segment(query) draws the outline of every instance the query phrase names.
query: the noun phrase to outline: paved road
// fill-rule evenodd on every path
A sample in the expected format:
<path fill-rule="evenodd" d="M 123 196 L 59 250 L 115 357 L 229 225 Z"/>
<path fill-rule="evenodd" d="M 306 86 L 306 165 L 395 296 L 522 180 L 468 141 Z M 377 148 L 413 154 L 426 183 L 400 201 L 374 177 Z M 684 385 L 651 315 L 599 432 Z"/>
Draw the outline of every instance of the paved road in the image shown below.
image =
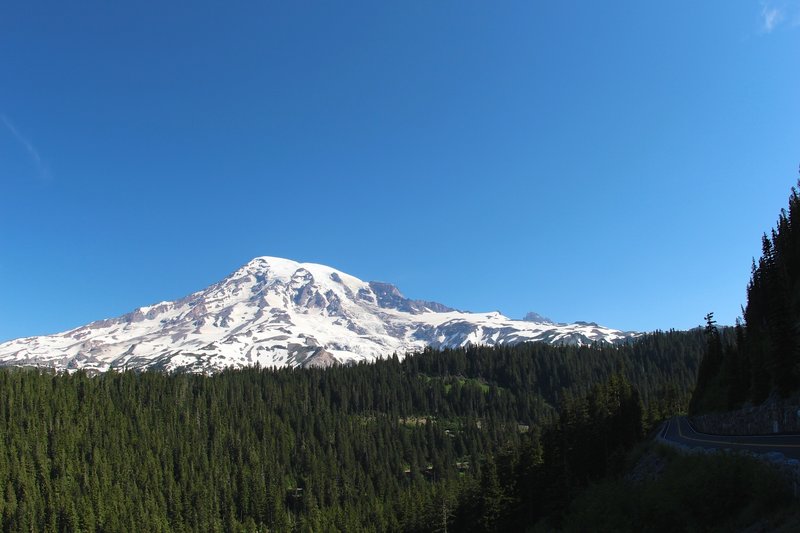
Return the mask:
<path fill-rule="evenodd" d="M 776 452 L 782 453 L 786 457 L 800 460 L 800 435 L 738 436 L 725 436 L 700 433 L 694 429 L 685 417 L 676 417 L 667 421 L 661 431 L 661 437 L 670 441 L 694 447 L 716 449 L 745 450 L 761 454 Z"/>

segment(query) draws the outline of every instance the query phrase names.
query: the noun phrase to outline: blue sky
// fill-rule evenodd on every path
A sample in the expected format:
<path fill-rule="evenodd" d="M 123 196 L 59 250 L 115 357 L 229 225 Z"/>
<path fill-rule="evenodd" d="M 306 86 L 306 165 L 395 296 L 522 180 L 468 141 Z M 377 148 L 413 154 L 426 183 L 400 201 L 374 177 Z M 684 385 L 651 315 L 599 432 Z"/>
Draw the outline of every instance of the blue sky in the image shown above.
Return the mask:
<path fill-rule="evenodd" d="M 331 265 L 361 278 L 394 282 L 405 294 L 475 311 L 499 310 L 515 318 L 532 309 L 559 321 L 588 320 L 623 329 L 690 328 L 713 310 L 721 323 L 732 323 L 742 305 L 752 257 L 759 255 L 761 233 L 770 229 L 796 180 L 800 153 L 800 1 L 699 2 L 225 2 L 20 2 L 0 7 L 0 339 L 56 332 L 158 301 L 177 298 L 213 283 L 257 255 L 271 255 Z"/>

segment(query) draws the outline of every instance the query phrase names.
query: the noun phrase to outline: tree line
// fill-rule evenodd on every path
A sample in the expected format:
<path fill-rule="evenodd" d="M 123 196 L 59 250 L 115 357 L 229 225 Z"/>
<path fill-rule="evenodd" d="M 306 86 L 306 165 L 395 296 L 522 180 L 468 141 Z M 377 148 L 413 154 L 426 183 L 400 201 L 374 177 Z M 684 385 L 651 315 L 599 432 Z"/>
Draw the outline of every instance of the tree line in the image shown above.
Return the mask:
<path fill-rule="evenodd" d="M 800 195 L 797 188 L 792 187 L 788 209 L 781 209 L 775 229 L 762 237 L 762 256 L 753 261 L 748 285 L 746 306 L 742 309 L 743 321 L 737 321 L 734 338 L 727 342 L 720 336 L 711 313 L 706 317 L 707 351 L 699 370 L 696 392 L 692 400 L 691 411 L 695 413 L 736 409 L 746 403 L 759 404 L 770 398 L 784 398 L 800 390 Z"/>

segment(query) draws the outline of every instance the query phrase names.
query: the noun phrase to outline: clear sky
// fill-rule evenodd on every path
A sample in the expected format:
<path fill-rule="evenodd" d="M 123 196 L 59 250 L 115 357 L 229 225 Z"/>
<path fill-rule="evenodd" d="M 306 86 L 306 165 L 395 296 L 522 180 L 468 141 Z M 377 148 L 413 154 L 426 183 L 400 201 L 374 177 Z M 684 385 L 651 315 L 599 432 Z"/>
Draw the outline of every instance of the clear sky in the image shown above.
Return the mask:
<path fill-rule="evenodd" d="M 743 303 L 752 258 L 760 254 L 760 235 L 773 226 L 795 180 L 800 159 L 800 1 L 753 1 L 375 2 L 30 2 L 0 4 L 0 340 L 59 331 L 205 288 L 257 255 L 270 255 L 330 265 L 363 279 L 394 282 L 409 297 L 436 300 L 458 308 L 520 317 L 531 309 L 559 321 L 589 320 L 620 329 L 644 330 L 694 327 L 712 310 L 721 323 L 733 323 Z"/>

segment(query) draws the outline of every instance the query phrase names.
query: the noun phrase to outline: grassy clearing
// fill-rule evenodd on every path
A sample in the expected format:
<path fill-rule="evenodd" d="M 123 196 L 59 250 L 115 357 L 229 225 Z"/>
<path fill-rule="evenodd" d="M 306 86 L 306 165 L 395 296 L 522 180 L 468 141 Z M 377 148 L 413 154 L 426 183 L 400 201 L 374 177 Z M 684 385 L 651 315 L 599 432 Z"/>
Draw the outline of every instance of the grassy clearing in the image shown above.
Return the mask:
<path fill-rule="evenodd" d="M 426 383 L 434 380 L 442 382 L 444 387 L 445 393 L 449 393 L 454 385 L 457 384 L 463 387 L 466 386 L 473 386 L 478 388 L 485 394 L 489 393 L 491 387 L 487 382 L 481 379 L 473 378 L 467 378 L 460 376 L 434 377 L 422 374 L 420 377 L 425 380 Z M 502 391 L 502 387 L 498 387 L 497 390 Z"/>

